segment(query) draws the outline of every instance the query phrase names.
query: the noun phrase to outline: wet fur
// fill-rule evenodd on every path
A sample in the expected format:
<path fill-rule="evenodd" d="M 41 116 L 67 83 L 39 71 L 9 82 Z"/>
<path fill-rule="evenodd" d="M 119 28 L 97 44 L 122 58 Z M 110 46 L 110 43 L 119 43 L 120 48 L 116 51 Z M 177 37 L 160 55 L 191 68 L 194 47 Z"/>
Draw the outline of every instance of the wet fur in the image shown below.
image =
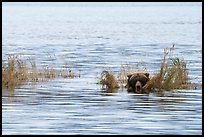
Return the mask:
<path fill-rule="evenodd" d="M 149 80 L 149 73 L 134 73 L 126 76 L 128 77 L 128 78 L 126 87 L 128 88 L 128 92 L 132 92 L 141 93 L 144 86 Z"/>

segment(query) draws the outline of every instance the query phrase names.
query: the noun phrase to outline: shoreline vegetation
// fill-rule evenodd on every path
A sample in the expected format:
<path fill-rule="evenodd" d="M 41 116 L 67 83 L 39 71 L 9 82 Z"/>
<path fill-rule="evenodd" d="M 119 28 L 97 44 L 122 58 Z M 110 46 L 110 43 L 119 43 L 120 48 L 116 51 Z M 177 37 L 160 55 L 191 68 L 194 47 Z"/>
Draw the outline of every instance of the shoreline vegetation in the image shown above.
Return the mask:
<path fill-rule="evenodd" d="M 10 89 L 14 89 L 16 87 L 26 84 L 26 82 L 41 82 L 48 81 L 49 79 L 60 78 L 58 77 L 65 78 L 73 78 L 80 77 L 80 73 L 77 73 L 65 66 L 57 69 L 56 67 L 49 67 L 49 66 L 38 69 L 36 65 L 35 61 L 21 59 L 19 55 L 9 55 L 6 65 L 2 63 L 2 88 Z M 174 45 L 169 49 L 165 47 L 164 51 L 159 72 L 152 75 L 147 83 L 143 88 L 145 91 L 149 92 L 153 90 L 157 90 L 162 91 L 162 90 L 185 89 L 190 89 L 195 88 L 195 84 L 189 82 L 188 73 L 186 66 L 186 62 L 181 58 L 173 57 Z M 97 84 L 101 84 L 103 88 L 107 89 L 108 91 L 112 91 L 119 88 L 124 88 L 127 83 L 127 75 L 137 72 L 148 72 L 146 68 L 141 70 L 137 68 L 132 67 L 129 65 L 121 65 L 120 71 L 118 73 L 116 77 L 113 72 L 104 70 L 101 75 Z M 29 63 L 31 65 L 28 65 L 28 61 Z"/>

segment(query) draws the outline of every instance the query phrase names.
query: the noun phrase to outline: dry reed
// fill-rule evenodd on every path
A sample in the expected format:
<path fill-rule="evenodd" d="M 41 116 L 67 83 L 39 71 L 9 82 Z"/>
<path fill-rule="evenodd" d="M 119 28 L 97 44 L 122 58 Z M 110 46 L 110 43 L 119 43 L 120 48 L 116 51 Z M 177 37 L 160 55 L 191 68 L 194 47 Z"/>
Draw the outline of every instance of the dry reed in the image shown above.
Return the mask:
<path fill-rule="evenodd" d="M 29 81 L 34 82 L 47 81 L 45 80 L 56 78 L 56 77 L 69 78 L 80 77 L 80 74 L 74 73 L 71 69 L 67 70 L 69 69 L 59 68 L 62 70 L 58 71 L 53 67 L 48 67 L 48 66 L 41 69 L 37 69 L 35 61 L 31 60 L 33 61 L 27 60 L 23 60 L 17 55 L 9 55 L 7 63 L 2 65 L 2 87 L 4 88 L 13 89 L 17 86 L 23 85 L 24 83 Z M 28 61 L 30 62 L 30 68 L 27 64 Z"/>
<path fill-rule="evenodd" d="M 120 88 L 119 87 L 117 80 L 113 74 L 112 72 L 104 71 L 101 73 L 101 77 L 100 84 L 101 84 L 107 88 L 105 89 L 112 90 L 116 88 Z"/>
<path fill-rule="evenodd" d="M 175 57 L 173 57 L 174 45 L 170 48 L 170 52 L 168 52 L 168 48 L 166 48 L 164 49 L 164 53 L 161 64 L 160 71 L 153 76 L 150 80 L 145 86 L 144 88 L 147 89 L 154 89 L 162 90 L 181 89 L 185 89 L 189 88 L 188 76 L 188 72 L 186 66 L 186 64 L 183 59 Z M 169 56 L 167 59 L 167 55 L 169 55 Z"/>
<path fill-rule="evenodd" d="M 185 61 L 181 58 L 173 57 L 174 45 L 174 43 L 170 50 L 167 48 L 164 49 L 164 54 L 161 62 L 161 66 L 159 72 L 155 73 L 154 75 L 150 77 L 150 79 L 147 83 L 143 88 L 145 92 L 158 89 L 159 91 L 163 90 L 182 89 L 187 89 L 194 84 L 190 84 L 188 76 L 188 72 L 187 70 Z M 101 78 L 100 83 L 104 86 L 105 84 L 108 89 L 118 88 L 118 86 L 123 88 L 127 83 L 127 75 L 138 72 L 136 73 L 142 73 L 147 72 L 146 68 L 142 69 L 134 68 L 136 67 L 131 67 L 128 65 L 121 65 L 121 66 L 120 70 L 116 79 L 112 73 L 108 71 L 103 71 L 101 74 Z"/>

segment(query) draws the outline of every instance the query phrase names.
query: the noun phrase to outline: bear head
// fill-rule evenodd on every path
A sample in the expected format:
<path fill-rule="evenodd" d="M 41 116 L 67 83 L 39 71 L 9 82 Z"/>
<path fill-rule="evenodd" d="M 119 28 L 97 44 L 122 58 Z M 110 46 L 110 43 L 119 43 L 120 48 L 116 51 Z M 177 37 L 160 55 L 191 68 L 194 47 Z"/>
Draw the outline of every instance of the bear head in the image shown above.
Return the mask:
<path fill-rule="evenodd" d="M 137 93 L 141 93 L 142 91 L 143 86 L 149 81 L 149 73 L 135 73 L 127 75 L 128 79 L 127 83 L 128 91 L 136 92 Z"/>

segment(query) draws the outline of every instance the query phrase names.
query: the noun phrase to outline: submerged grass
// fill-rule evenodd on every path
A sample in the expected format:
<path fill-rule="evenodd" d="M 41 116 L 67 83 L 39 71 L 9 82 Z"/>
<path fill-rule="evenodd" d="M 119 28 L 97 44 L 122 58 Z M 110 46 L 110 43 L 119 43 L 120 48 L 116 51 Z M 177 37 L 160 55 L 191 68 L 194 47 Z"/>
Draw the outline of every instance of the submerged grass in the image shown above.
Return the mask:
<path fill-rule="evenodd" d="M 187 89 L 192 88 L 192 84 L 189 82 L 188 73 L 186 66 L 186 63 L 182 58 L 174 57 L 173 58 L 174 44 L 170 49 L 166 48 L 164 50 L 164 54 L 162 58 L 161 65 L 159 72 L 158 72 L 154 74 L 143 88 L 148 91 L 155 90 L 155 89 L 160 91 L 163 90 L 182 89 Z M 119 86 L 123 88 L 127 83 L 127 75 L 129 74 L 141 72 L 142 73 L 147 72 L 146 68 L 144 69 L 138 69 L 134 67 L 130 67 L 129 65 L 121 65 L 121 68 L 116 79 L 112 72 L 104 71 L 101 74 L 101 82 L 99 82 L 103 85 L 106 85 L 107 88 L 113 89 L 116 82 Z M 110 76 L 108 75 L 111 75 L 112 79 L 105 79 L 104 81 L 104 74 L 106 78 Z"/>
<path fill-rule="evenodd" d="M 53 67 L 46 67 L 39 69 L 37 69 L 35 61 L 25 60 L 21 59 L 18 55 L 9 55 L 7 63 L 5 64 L 2 63 L 2 87 L 5 88 L 9 89 L 13 89 L 18 86 L 23 85 L 24 83 L 29 81 L 34 82 L 40 82 L 45 81 L 58 77 L 69 78 L 80 77 L 80 74 L 74 73 L 71 69 L 65 68 L 60 68 L 60 71 L 59 71 Z M 28 62 L 30 63 L 30 67 L 29 68 Z"/>

